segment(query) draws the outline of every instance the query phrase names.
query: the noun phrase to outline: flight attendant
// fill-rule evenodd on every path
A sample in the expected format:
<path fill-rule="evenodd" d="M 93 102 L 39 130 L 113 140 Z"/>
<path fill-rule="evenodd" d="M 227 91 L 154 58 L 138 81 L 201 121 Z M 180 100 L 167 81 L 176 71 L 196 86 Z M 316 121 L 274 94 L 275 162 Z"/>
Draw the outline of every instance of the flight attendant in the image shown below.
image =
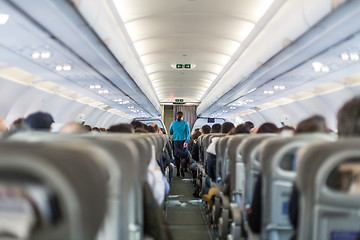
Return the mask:
<path fill-rule="evenodd" d="M 180 176 L 180 166 L 181 168 L 181 174 L 183 178 L 184 176 L 184 172 L 186 165 L 186 159 L 188 155 L 187 145 L 190 138 L 190 130 L 188 122 L 183 120 L 182 118 L 183 116 L 183 112 L 179 111 L 176 116 L 176 120 L 171 123 L 170 130 L 170 135 L 174 135 L 172 137 L 174 152 L 175 163 L 177 168 L 177 176 Z"/>

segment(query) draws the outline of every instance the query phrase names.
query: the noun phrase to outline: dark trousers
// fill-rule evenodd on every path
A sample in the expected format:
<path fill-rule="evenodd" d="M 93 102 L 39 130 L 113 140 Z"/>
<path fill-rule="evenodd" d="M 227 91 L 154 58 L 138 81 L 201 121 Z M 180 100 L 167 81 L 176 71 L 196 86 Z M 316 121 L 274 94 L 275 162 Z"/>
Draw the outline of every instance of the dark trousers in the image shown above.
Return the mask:
<path fill-rule="evenodd" d="M 187 153 L 187 148 L 183 148 L 184 144 L 185 141 L 173 141 L 174 152 L 175 164 L 177 168 L 177 175 L 179 175 L 181 170 L 181 173 L 184 177 L 184 171 L 186 167 L 186 159 L 188 154 Z"/>

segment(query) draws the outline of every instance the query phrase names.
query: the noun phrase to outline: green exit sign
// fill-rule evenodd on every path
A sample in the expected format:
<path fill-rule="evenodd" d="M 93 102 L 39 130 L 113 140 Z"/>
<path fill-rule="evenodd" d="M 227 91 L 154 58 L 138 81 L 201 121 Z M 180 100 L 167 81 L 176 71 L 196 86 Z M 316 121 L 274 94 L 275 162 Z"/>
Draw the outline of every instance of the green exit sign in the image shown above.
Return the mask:
<path fill-rule="evenodd" d="M 182 99 L 175 99 L 175 102 L 181 103 L 185 101 Z"/>
<path fill-rule="evenodd" d="M 183 68 L 187 69 L 191 69 L 191 64 L 176 64 L 176 69 L 183 69 Z"/>

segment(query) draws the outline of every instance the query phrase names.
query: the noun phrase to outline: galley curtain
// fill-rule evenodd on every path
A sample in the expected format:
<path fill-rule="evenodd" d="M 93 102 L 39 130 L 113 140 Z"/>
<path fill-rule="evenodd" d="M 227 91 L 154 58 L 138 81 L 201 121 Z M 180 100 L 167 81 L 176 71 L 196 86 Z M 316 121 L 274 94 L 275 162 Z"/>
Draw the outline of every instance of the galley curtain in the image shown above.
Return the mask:
<path fill-rule="evenodd" d="M 190 127 L 190 131 L 191 131 L 194 124 L 197 118 L 196 112 L 197 108 L 197 106 L 178 105 L 177 105 L 175 105 L 173 106 L 174 120 L 176 119 L 176 113 L 180 111 L 184 113 L 184 115 L 183 120 L 188 121 Z"/>

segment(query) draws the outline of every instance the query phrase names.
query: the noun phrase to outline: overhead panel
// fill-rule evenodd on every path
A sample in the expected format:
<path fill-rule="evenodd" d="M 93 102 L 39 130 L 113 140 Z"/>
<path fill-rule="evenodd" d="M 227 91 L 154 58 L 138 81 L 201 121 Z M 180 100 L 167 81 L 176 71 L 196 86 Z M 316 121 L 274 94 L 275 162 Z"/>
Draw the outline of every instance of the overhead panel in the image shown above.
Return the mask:
<path fill-rule="evenodd" d="M 151 1 L 129 0 L 113 0 L 120 18 L 138 56 L 148 78 L 152 83 L 160 102 L 171 102 L 180 97 L 187 101 L 200 102 L 204 94 L 234 56 L 235 53 L 253 30 L 258 22 L 274 1 L 268 0 L 256 0 L 248 1 L 228 0 L 224 1 L 212 0 L 183 0 L 177 1 L 155 0 Z"/>

